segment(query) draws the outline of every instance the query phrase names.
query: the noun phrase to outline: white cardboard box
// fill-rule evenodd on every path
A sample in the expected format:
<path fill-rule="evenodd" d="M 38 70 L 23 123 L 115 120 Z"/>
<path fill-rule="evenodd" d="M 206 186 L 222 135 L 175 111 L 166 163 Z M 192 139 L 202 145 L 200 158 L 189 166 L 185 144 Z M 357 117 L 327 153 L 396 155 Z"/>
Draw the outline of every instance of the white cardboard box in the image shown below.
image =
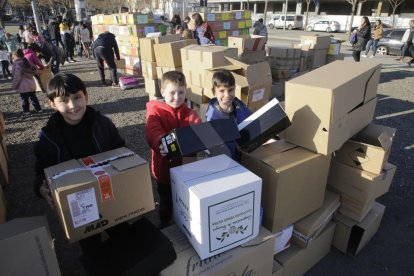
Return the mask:
<path fill-rule="evenodd" d="M 220 155 L 170 169 L 174 214 L 175 222 L 186 235 L 200 257 L 204 259 L 240 245 L 256 237 L 259 231 L 260 205 L 262 179 L 225 155 Z"/>

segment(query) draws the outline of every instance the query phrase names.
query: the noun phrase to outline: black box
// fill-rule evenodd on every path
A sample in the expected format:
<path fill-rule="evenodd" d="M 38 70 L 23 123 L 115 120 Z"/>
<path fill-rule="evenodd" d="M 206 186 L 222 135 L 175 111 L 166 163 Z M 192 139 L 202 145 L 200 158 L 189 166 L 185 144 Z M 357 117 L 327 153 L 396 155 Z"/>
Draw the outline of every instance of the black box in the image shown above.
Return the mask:
<path fill-rule="evenodd" d="M 161 138 L 161 142 L 167 154 L 167 159 L 173 159 L 192 154 L 235 140 L 241 137 L 234 119 L 220 119 L 199 124 L 181 128 L 174 129 L 171 133 Z"/>
<path fill-rule="evenodd" d="M 242 137 L 236 140 L 237 143 L 243 151 L 250 153 L 259 147 L 264 143 L 291 125 L 291 123 L 287 115 L 277 99 L 273 99 L 242 122 L 238 126 L 241 136 Z"/>
<path fill-rule="evenodd" d="M 119 275 L 146 275 L 150 276 L 155 275 L 171 264 L 177 257 L 171 242 L 164 234 L 149 221 L 144 217 L 132 224 L 124 223 L 116 229 L 117 233 L 111 236 L 105 241 L 94 242 L 93 247 L 89 248 L 89 252 L 84 252 L 80 259 L 88 275 L 92 276 Z"/>

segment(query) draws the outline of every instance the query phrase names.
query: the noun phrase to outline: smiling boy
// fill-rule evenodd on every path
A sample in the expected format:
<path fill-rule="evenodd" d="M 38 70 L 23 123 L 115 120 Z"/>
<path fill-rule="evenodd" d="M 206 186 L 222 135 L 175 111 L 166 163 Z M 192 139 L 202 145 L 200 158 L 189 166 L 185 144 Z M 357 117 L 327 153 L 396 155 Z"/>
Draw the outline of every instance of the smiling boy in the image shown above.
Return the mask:
<path fill-rule="evenodd" d="M 170 161 L 165 158 L 166 154 L 161 145 L 161 138 L 169 133 L 174 129 L 200 123 L 201 121 L 195 112 L 187 107 L 185 103 L 186 85 L 185 77 L 182 72 L 175 71 L 165 72 L 162 78 L 161 85 L 161 93 L 164 99 L 161 101 L 152 100 L 147 103 L 146 128 L 146 138 L 148 143 L 151 148 L 152 156 L 152 161 L 151 166 L 152 174 L 156 181 L 158 186 L 158 192 L 160 199 L 159 209 L 160 225 L 160 229 L 169 225 L 172 215 L 172 200 L 169 169 L 182 164 L 182 159 L 177 159 Z"/>
<path fill-rule="evenodd" d="M 120 136 L 117 129 L 110 119 L 100 113 L 87 105 L 88 101 L 88 96 L 85 85 L 77 76 L 70 74 L 59 73 L 50 80 L 47 91 L 50 106 L 56 111 L 49 119 L 45 127 L 42 128 L 39 135 L 39 139 L 34 148 L 36 159 L 35 170 L 36 168 L 35 192 L 37 195 L 43 197 L 53 209 L 53 201 L 48 187 L 45 180 L 44 169 L 62 162 L 72 159 L 76 159 L 125 146 L 125 142 Z"/>

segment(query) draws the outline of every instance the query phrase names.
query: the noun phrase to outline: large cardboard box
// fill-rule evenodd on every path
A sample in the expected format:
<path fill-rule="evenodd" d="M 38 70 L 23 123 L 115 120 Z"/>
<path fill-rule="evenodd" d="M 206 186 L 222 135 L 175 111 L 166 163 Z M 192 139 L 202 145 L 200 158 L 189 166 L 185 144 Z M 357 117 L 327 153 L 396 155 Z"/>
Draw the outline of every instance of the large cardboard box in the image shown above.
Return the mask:
<path fill-rule="evenodd" d="M 161 98 L 162 97 L 161 90 L 158 79 L 146 78 L 144 78 L 145 87 L 145 91 L 149 94 L 149 100 Z"/>
<path fill-rule="evenodd" d="M 330 46 L 331 40 L 331 36 L 329 35 L 308 35 L 306 36 L 302 35 L 301 38 L 301 45 L 304 45 L 309 46 L 309 49 L 319 50 L 320 49 L 328 49 Z"/>
<path fill-rule="evenodd" d="M 182 60 L 183 72 L 186 77 L 187 83 L 189 85 L 194 85 L 200 87 L 204 87 L 205 83 L 205 69 L 213 68 L 232 64 L 225 57 L 237 58 L 237 49 L 211 45 L 190 45 L 181 49 L 181 56 Z"/>
<path fill-rule="evenodd" d="M 301 48 L 297 47 L 288 47 L 272 46 L 268 46 L 267 49 L 268 57 L 267 55 L 267 60 L 272 68 L 281 69 L 295 69 L 299 68 L 302 56 L 302 52 Z"/>
<path fill-rule="evenodd" d="M 302 53 L 304 58 L 307 63 L 306 67 L 311 69 L 315 69 L 325 65 L 327 60 L 327 53 L 328 49 L 308 49 L 310 50 L 302 51 Z"/>
<path fill-rule="evenodd" d="M 273 99 L 267 103 L 267 104 L 251 115 L 237 126 L 241 136 L 236 142 L 240 146 L 242 150 L 249 152 L 253 151 L 285 129 L 290 125 L 290 121 L 282 107 L 277 99 Z"/>
<path fill-rule="evenodd" d="M 38 276 L 53 275 L 61 275 L 56 255 L 54 249 L 53 241 L 50 234 L 48 223 L 45 216 L 37 216 L 39 217 L 17 218 L 0 225 L 0 275 L 34 275 Z"/>
<path fill-rule="evenodd" d="M 148 163 L 138 155 L 126 148 L 120 148 L 79 159 L 73 159 L 45 169 L 45 174 L 51 190 L 58 217 L 64 229 L 66 237 L 72 242 L 98 233 L 108 228 L 148 212 L 155 209 L 150 175 Z"/>
<path fill-rule="evenodd" d="M 380 125 L 370 124 L 356 135 L 346 142 L 339 150 L 335 152 L 335 159 L 340 162 L 353 167 L 376 174 L 381 174 L 384 167 L 387 162 L 396 129 Z"/>
<path fill-rule="evenodd" d="M 311 268 L 330 252 L 332 240 L 334 235 L 335 229 L 335 223 L 331 222 L 321 234 L 306 248 L 301 248 L 295 244 L 294 244 L 288 249 L 284 251 L 279 254 L 275 255 L 275 259 L 283 266 L 284 275 L 293 276 L 299 276 L 303 275 Z"/>
<path fill-rule="evenodd" d="M 273 266 L 273 256 L 274 236 L 264 228 L 260 227 L 258 236 L 250 241 L 232 249 L 213 256 L 205 260 L 201 260 L 189 243 L 187 239 L 175 224 L 174 225 L 162 231 L 166 236 L 170 238 L 177 253 L 177 260 L 171 265 L 162 271 L 159 276 L 180 276 L 184 275 L 193 276 L 197 275 L 201 276 L 244 275 L 271 275 Z"/>
<path fill-rule="evenodd" d="M 161 143 L 166 153 L 166 158 L 171 159 L 178 158 L 191 155 L 204 150 L 225 144 L 225 143 L 234 141 L 240 137 L 235 121 L 232 119 L 219 119 L 201 123 L 196 125 L 192 125 L 185 127 L 175 129 L 171 132 L 161 138 Z"/>
<path fill-rule="evenodd" d="M 375 199 L 371 199 L 367 201 L 361 202 L 355 199 L 344 194 L 342 194 L 341 197 L 341 205 L 338 210 L 338 212 L 342 214 L 355 221 L 360 222 L 365 218 L 374 205 L 375 201 Z M 330 189 L 333 187 L 329 187 Z"/>
<path fill-rule="evenodd" d="M 374 114 L 376 103 L 376 96 L 381 67 L 377 64 L 337 61 L 286 82 L 285 100 L 286 104 L 286 112 L 291 120 L 292 124 L 286 131 L 286 137 L 287 141 L 301 146 L 313 151 L 327 155 L 338 149 L 350 138 L 370 123 Z"/>
<path fill-rule="evenodd" d="M 261 204 L 264 208 L 262 225 L 272 232 L 276 232 L 285 227 L 299 220 L 322 206 L 328 174 L 330 161 L 330 156 L 326 156 L 314 153 L 285 141 L 281 140 L 263 145 L 250 154 L 242 153 L 241 161 L 242 165 L 263 179 Z"/>
<path fill-rule="evenodd" d="M 8 167 L 8 163 L 7 156 L 4 150 L 4 146 L 0 146 L 0 185 L 4 186 L 8 184 L 9 182 Z"/>
<path fill-rule="evenodd" d="M 253 35 L 245 35 L 241 36 L 237 36 L 237 37 L 232 36 L 228 37 L 228 47 L 234 48 L 238 48 L 238 53 L 239 55 L 244 52 L 251 51 L 265 50 L 266 38 L 265 36 Z"/>
<path fill-rule="evenodd" d="M 247 64 L 231 58 L 226 58 L 231 64 L 231 65 L 216 67 L 205 71 L 205 79 L 204 88 L 211 91 L 213 87 L 212 80 L 213 75 L 218 70 L 226 69 L 232 72 L 235 79 L 236 89 L 235 93 L 236 97 L 242 100 L 251 110 L 256 111 L 266 103 L 269 99 L 272 80 L 269 64 L 266 62 L 262 62 L 254 64 Z"/>
<path fill-rule="evenodd" d="M 142 74 L 144 78 L 155 80 L 158 78 L 157 73 L 156 66 L 157 66 L 156 62 L 152 62 L 143 60 L 141 62 Z"/>
<path fill-rule="evenodd" d="M 193 44 L 197 44 L 197 40 L 193 39 L 186 39 L 182 40 L 158 44 L 154 44 L 154 49 L 157 66 L 172 67 L 181 67 L 182 65 L 181 52 L 181 48 Z"/>
<path fill-rule="evenodd" d="M 359 223 L 350 219 L 343 215 L 339 213 L 335 216 L 335 222 L 337 223 L 337 227 L 332 244 L 338 249 L 344 253 L 355 256 L 359 253 L 361 249 L 365 247 L 377 231 L 381 222 L 385 210 L 385 206 L 377 202 L 375 202 L 373 207 L 363 221 Z"/>
<path fill-rule="evenodd" d="M 260 202 L 262 180 L 257 176 L 224 154 L 169 169 L 170 171 L 175 222 L 185 234 L 202 260 L 233 248 L 255 238 L 259 232 Z"/>
<path fill-rule="evenodd" d="M 265 61 L 266 59 L 266 51 L 264 50 L 260 50 L 258 51 L 250 51 L 241 53 L 238 58 L 241 62 L 248 64 L 253 64 Z"/>
<path fill-rule="evenodd" d="M 333 159 L 332 162 L 329 174 L 328 185 L 332 187 L 341 194 L 347 195 L 360 202 L 366 202 L 371 201 L 386 193 L 389 189 L 396 170 L 396 166 L 389 163 L 386 164 L 382 173 L 380 174 L 375 174 L 342 164 Z"/>
<path fill-rule="evenodd" d="M 156 61 L 155 56 L 154 48 L 153 46 L 154 44 L 158 44 L 180 40 L 180 35 L 166 35 L 166 36 L 144 38 L 139 38 L 139 43 L 140 55 L 142 60 L 154 62 Z"/>
<path fill-rule="evenodd" d="M 306 248 L 311 241 L 316 238 L 328 224 L 332 219 L 336 211 L 340 205 L 340 199 L 339 195 L 335 193 L 330 191 L 326 191 L 324 201 L 322 207 L 312 213 L 294 224 L 293 237 L 293 241 L 301 247 Z"/>
<path fill-rule="evenodd" d="M 283 266 L 276 261 L 277 260 L 274 260 L 273 265 L 272 276 L 282 276 L 284 275 Z"/>
<path fill-rule="evenodd" d="M 177 71 L 182 72 L 182 67 L 165 67 L 157 66 L 156 69 L 156 74 L 159 80 L 161 80 L 164 73 L 172 71 Z"/>

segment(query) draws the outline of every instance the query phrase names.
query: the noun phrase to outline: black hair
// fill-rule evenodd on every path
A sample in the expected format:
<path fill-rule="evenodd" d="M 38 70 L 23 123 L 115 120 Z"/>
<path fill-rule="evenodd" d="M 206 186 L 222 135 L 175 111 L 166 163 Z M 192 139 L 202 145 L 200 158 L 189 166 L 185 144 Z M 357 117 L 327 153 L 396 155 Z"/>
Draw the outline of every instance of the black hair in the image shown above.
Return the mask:
<path fill-rule="evenodd" d="M 258 21 L 262 23 L 263 23 L 263 19 L 261 17 Z"/>
<path fill-rule="evenodd" d="M 196 26 L 198 27 L 202 25 L 204 21 L 203 20 L 200 14 L 198 13 L 194 13 L 192 16 L 192 17 L 194 21 Z"/>
<path fill-rule="evenodd" d="M 235 79 L 231 72 L 229 70 L 221 69 L 223 70 L 216 71 L 213 75 L 212 79 L 213 89 L 219 86 L 232 87 L 236 86 L 235 85 Z"/>
<path fill-rule="evenodd" d="M 41 53 L 42 52 L 41 48 L 38 44 L 34 43 L 30 43 L 32 44 L 28 44 L 27 49 L 30 49 L 38 53 Z"/>
<path fill-rule="evenodd" d="M 161 85 L 163 88 L 166 82 L 170 82 L 178 85 L 179 86 L 185 86 L 187 85 L 185 77 L 183 73 L 178 71 L 171 71 L 164 73 L 162 77 Z"/>
<path fill-rule="evenodd" d="M 71 94 L 75 94 L 81 91 L 86 95 L 87 93 L 85 85 L 81 79 L 74 74 L 64 73 L 58 73 L 49 81 L 47 89 L 47 97 L 52 101 L 57 97 L 67 97 Z"/>

